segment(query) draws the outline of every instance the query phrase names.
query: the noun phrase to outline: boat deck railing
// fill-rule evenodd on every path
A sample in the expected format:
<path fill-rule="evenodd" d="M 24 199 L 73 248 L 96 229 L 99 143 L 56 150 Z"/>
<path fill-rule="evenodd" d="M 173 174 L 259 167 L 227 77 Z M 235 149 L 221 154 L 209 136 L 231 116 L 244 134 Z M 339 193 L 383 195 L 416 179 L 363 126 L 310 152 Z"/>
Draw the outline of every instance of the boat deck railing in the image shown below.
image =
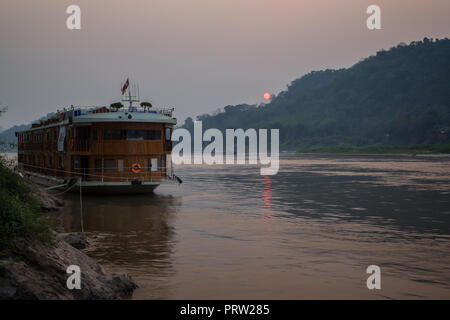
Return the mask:
<path fill-rule="evenodd" d="M 143 168 L 138 172 L 133 172 L 134 167 L 125 167 L 120 169 L 116 168 L 76 168 L 72 171 L 50 168 L 39 166 L 20 163 L 17 165 L 20 170 L 33 172 L 58 178 L 70 179 L 73 178 L 80 178 L 84 181 L 118 182 L 149 182 L 160 181 L 165 179 L 174 180 L 175 176 L 173 169 L 169 167 L 164 167 L 160 166 L 155 169 L 151 168 Z"/>
<path fill-rule="evenodd" d="M 91 114 L 101 113 L 105 113 L 123 111 L 133 113 L 148 113 L 159 114 L 167 116 L 172 118 L 172 113 L 173 115 L 174 108 L 162 108 L 134 106 L 130 107 L 123 107 L 119 109 L 111 107 L 101 106 L 72 106 L 67 109 L 59 110 L 60 114 L 64 113 L 73 112 L 73 116 L 79 116 Z"/>
<path fill-rule="evenodd" d="M 43 127 L 50 125 L 55 125 L 67 119 L 73 118 L 100 113 L 112 113 L 116 112 L 135 113 L 158 114 L 166 116 L 176 120 L 173 116 L 174 108 L 163 108 L 147 107 L 137 106 L 117 108 L 102 106 L 70 106 L 72 107 L 62 109 L 57 111 L 57 113 L 48 119 L 42 120 L 38 123 L 33 123 L 31 129 Z"/>

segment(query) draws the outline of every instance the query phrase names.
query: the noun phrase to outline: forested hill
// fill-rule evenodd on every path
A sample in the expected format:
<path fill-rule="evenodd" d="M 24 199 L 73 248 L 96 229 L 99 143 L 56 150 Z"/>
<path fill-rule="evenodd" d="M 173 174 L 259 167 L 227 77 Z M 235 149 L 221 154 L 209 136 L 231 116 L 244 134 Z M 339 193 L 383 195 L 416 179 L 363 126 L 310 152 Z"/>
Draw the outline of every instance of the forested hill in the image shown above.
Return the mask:
<path fill-rule="evenodd" d="M 314 71 L 292 82 L 287 89 L 274 97 L 270 103 L 259 105 L 246 105 L 226 106 L 222 112 L 214 115 L 201 115 L 196 118 L 202 120 L 204 129 L 209 128 L 280 128 L 281 149 L 290 150 L 339 145 L 365 146 L 372 145 L 399 145 L 442 144 L 450 142 L 450 133 L 448 127 L 450 123 L 450 39 L 432 40 L 426 38 L 421 42 L 413 42 L 409 45 L 401 44 L 387 51 L 380 51 L 347 69 Z M 192 119 L 188 118 L 183 127 L 192 128 Z"/>

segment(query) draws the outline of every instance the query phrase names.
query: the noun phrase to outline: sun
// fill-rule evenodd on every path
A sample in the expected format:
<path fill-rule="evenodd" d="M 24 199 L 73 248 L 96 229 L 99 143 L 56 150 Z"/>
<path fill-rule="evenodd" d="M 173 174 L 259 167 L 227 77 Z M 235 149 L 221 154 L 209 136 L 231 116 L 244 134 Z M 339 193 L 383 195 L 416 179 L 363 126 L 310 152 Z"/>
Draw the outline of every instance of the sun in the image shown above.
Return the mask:
<path fill-rule="evenodd" d="M 269 100 L 271 98 L 271 94 L 267 92 L 265 93 L 264 93 L 263 97 L 265 100 Z"/>

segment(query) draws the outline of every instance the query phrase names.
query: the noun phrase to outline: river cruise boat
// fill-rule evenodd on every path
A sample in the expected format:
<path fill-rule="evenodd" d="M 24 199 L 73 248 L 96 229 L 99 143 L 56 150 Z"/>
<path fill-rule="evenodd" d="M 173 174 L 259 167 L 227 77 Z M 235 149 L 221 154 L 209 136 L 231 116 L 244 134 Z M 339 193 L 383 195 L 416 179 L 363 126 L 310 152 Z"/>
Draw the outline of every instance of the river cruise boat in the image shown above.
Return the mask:
<path fill-rule="evenodd" d="M 128 97 L 129 107 L 125 108 L 120 102 L 107 106 L 91 107 L 72 107 L 59 110 L 53 117 L 35 124 L 28 130 L 16 132 L 18 140 L 18 168 L 23 175 L 40 184 L 46 185 L 50 189 L 71 190 L 78 191 L 81 187 L 83 192 L 108 194 L 119 193 L 146 193 L 151 192 L 162 183 L 182 182 L 173 172 L 171 158 L 172 145 L 171 136 L 176 120 L 172 115 L 173 109 L 156 109 L 149 103 L 143 102 L 134 107 L 133 102 L 140 102 L 130 92 Z"/>

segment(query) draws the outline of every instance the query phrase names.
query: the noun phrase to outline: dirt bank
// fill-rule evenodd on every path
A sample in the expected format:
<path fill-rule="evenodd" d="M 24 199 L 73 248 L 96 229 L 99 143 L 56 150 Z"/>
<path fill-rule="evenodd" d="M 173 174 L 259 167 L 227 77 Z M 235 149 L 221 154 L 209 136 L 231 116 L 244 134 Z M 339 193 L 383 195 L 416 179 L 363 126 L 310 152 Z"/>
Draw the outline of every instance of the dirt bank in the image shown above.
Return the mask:
<path fill-rule="evenodd" d="M 137 286 L 129 276 L 124 274 L 118 275 L 107 275 L 100 265 L 77 248 L 84 248 L 89 244 L 83 234 L 61 234 L 54 232 L 54 242 L 47 244 L 37 240 L 21 238 L 15 239 L 7 256 L 0 259 L 0 299 L 62 299 L 66 300 L 79 299 L 117 299 L 131 295 Z M 43 211 L 49 211 L 60 210 L 63 205 L 62 201 L 47 193 L 43 188 L 32 184 L 33 195 L 41 201 Z M 72 275 L 67 273 L 67 268 L 72 265 L 79 266 L 81 273 L 81 288 L 70 290 L 67 286 L 67 280 Z"/>

